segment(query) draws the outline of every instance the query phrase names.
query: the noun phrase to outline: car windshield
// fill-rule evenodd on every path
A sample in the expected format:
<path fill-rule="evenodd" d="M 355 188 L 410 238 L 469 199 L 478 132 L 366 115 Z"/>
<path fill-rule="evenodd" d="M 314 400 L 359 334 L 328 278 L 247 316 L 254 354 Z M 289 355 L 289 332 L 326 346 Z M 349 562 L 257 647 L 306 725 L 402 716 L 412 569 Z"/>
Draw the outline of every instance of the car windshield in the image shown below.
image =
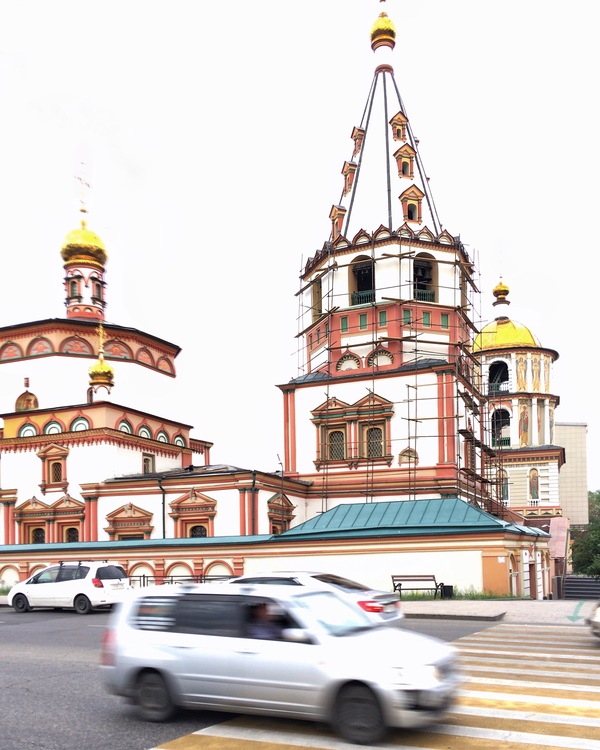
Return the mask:
<path fill-rule="evenodd" d="M 371 621 L 364 615 L 362 611 L 343 600 L 338 598 L 335 594 L 324 591 L 316 591 L 294 599 L 296 605 L 301 608 L 305 620 L 321 629 L 325 630 L 330 635 L 341 636 L 362 630 L 374 627 Z"/>

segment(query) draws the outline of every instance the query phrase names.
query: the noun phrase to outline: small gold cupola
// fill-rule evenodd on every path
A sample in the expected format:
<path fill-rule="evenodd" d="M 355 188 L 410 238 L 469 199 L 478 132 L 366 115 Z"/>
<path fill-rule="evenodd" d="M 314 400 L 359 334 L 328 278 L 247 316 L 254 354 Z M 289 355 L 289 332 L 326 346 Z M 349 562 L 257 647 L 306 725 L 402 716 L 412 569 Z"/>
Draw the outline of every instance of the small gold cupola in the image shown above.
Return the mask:
<path fill-rule="evenodd" d="M 90 367 L 88 371 L 90 378 L 89 383 L 90 387 L 88 392 L 90 402 L 94 393 L 97 393 L 100 388 L 105 388 L 109 394 L 114 384 L 114 370 L 104 359 L 104 348 L 105 334 L 102 325 L 97 328 L 99 339 L 99 357 L 96 363 Z"/>
<path fill-rule="evenodd" d="M 39 408 L 38 398 L 28 390 L 29 386 L 29 378 L 25 378 L 24 381 L 25 391 L 17 398 L 14 410 L 18 412 L 23 411 L 35 410 Z"/>

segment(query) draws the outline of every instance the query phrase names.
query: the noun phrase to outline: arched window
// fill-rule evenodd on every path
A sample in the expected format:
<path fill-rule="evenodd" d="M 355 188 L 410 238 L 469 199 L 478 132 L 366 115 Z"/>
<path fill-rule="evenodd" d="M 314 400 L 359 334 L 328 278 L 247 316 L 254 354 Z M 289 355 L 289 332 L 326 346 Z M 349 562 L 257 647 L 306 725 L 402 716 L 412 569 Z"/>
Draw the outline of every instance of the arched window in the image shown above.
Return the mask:
<path fill-rule="evenodd" d="M 56 421 L 51 421 L 44 426 L 44 434 L 57 434 L 62 432 L 62 428 L 60 424 Z"/>
<path fill-rule="evenodd" d="M 72 297 L 77 297 L 78 295 L 78 284 L 76 280 L 71 280 L 69 283 L 69 296 Z"/>
<path fill-rule="evenodd" d="M 37 528 L 32 529 L 31 534 L 31 542 L 34 544 L 45 544 L 45 530 L 42 528 L 37 527 Z"/>
<path fill-rule="evenodd" d="M 31 437 L 37 435 L 37 430 L 35 426 L 31 423 L 27 423 L 20 428 L 18 432 L 18 437 Z"/>
<path fill-rule="evenodd" d="M 150 454 L 143 454 L 143 473 L 147 474 L 155 472 L 155 457 Z"/>
<path fill-rule="evenodd" d="M 500 470 L 498 473 L 498 481 L 500 493 L 501 501 L 503 505 L 508 506 L 509 502 L 509 486 L 508 475 L 505 470 Z"/>
<path fill-rule="evenodd" d="M 173 442 L 176 445 L 180 447 L 185 447 L 186 443 L 185 438 L 179 435 L 177 436 L 176 436 Z"/>
<path fill-rule="evenodd" d="M 162 430 L 158 432 L 156 439 L 161 442 L 165 443 L 169 442 L 168 437 L 168 436 L 164 430 Z"/>
<path fill-rule="evenodd" d="M 415 450 L 410 448 L 406 448 L 400 453 L 399 458 L 399 463 L 401 466 L 414 465 L 418 463 L 418 455 Z"/>
<path fill-rule="evenodd" d="M 410 174 L 410 166 L 408 161 L 403 161 L 402 164 L 402 175 L 407 176 L 411 175 Z"/>
<path fill-rule="evenodd" d="M 430 302 L 435 302 L 435 285 L 433 257 L 430 256 L 420 255 L 415 257 L 413 265 L 413 285 L 414 299 L 419 301 Z"/>
<path fill-rule="evenodd" d="M 82 431 L 90 429 L 89 423 L 87 419 L 83 417 L 79 417 L 72 422 L 70 427 L 71 431 Z"/>
<path fill-rule="evenodd" d="M 205 526 L 199 525 L 194 525 L 189 530 L 189 536 L 192 538 L 202 538 L 207 537 L 207 530 Z"/>
<path fill-rule="evenodd" d="M 103 290 L 101 282 L 97 281 L 94 284 L 94 294 L 95 298 L 99 301 L 102 301 L 103 295 Z"/>
<path fill-rule="evenodd" d="M 328 456 L 329 460 L 343 460 L 345 457 L 345 436 L 343 430 L 333 430 L 328 433 Z"/>
<path fill-rule="evenodd" d="M 118 428 L 118 430 L 128 434 L 132 434 L 133 432 L 132 428 L 129 422 L 125 420 L 123 420 L 119 423 Z"/>
<path fill-rule="evenodd" d="M 418 211 L 417 207 L 413 204 L 408 204 L 408 220 L 416 221 L 418 218 Z"/>
<path fill-rule="evenodd" d="M 152 439 L 152 435 L 151 430 L 146 426 L 144 425 L 139 428 L 138 432 L 139 436 L 148 439 Z"/>

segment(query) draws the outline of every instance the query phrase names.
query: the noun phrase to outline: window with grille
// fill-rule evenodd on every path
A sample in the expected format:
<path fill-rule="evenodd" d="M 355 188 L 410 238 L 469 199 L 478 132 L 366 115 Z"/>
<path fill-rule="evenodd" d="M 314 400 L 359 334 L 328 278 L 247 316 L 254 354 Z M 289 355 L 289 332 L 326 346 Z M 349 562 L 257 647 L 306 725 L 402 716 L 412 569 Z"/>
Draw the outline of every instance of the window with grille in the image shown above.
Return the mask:
<path fill-rule="evenodd" d="M 34 528 L 32 531 L 32 535 L 31 540 L 33 544 L 41 544 L 45 543 L 45 530 L 42 528 Z"/>
<path fill-rule="evenodd" d="M 53 483 L 57 483 L 61 482 L 63 477 L 62 466 L 60 462 L 56 461 L 51 463 L 50 480 Z"/>
<path fill-rule="evenodd" d="M 343 460 L 345 457 L 345 438 L 343 430 L 331 430 L 328 435 L 328 460 Z"/>
<path fill-rule="evenodd" d="M 207 537 L 207 531 L 206 527 L 199 525 L 195 525 L 190 528 L 189 535 L 192 539 L 193 538 Z"/>
<path fill-rule="evenodd" d="M 383 456 L 384 452 L 383 447 L 383 430 L 379 427 L 369 427 L 366 431 L 366 454 L 368 458 L 375 458 Z"/>
<path fill-rule="evenodd" d="M 79 542 L 79 529 L 70 527 L 66 531 L 66 537 L 65 541 L 70 543 Z"/>

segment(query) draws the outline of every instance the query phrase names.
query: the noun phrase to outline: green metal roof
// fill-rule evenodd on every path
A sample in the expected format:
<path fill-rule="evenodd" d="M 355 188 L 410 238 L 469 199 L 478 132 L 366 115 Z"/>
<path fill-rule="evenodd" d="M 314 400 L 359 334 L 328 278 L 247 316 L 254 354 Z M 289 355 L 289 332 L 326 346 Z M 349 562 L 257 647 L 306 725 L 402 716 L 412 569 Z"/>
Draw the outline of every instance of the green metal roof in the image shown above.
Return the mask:
<path fill-rule="evenodd" d="M 311 519 L 281 534 L 278 538 L 287 540 L 293 538 L 311 539 L 315 538 L 391 536 L 440 535 L 505 531 L 521 534 L 548 535 L 539 530 L 504 521 L 477 507 L 457 498 L 413 500 L 351 504 L 342 504 Z"/>

